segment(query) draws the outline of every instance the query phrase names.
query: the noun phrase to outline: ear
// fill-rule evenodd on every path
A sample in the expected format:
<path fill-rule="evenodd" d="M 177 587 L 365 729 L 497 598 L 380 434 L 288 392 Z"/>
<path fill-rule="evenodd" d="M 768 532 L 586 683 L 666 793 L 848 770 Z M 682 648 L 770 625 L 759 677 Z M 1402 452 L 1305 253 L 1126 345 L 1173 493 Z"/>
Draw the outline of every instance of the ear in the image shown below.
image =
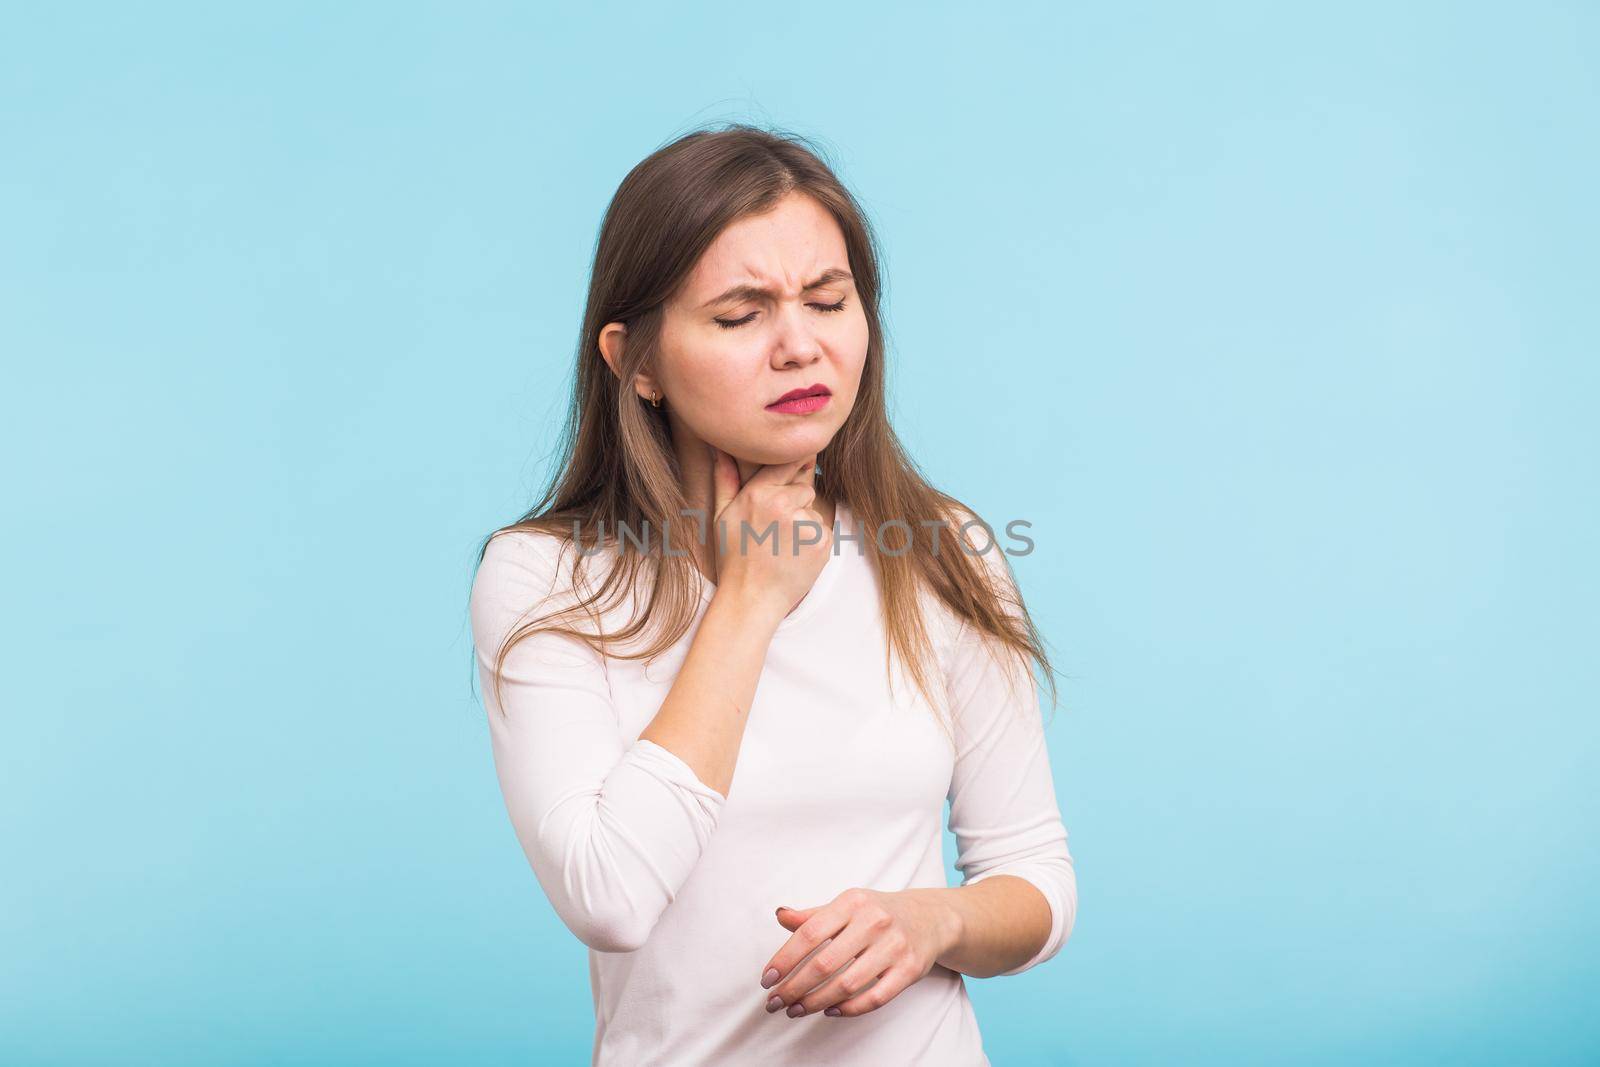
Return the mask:
<path fill-rule="evenodd" d="M 635 391 L 640 397 L 648 402 L 652 392 L 660 396 L 665 393 L 660 387 L 653 376 L 644 372 L 639 372 L 634 375 Z"/>
<path fill-rule="evenodd" d="M 607 323 L 601 330 L 598 341 L 598 346 L 602 356 L 615 377 L 620 378 L 619 368 L 625 351 L 627 327 L 621 322 Z M 635 375 L 634 386 L 635 392 L 643 399 L 648 400 L 652 392 L 659 395 L 662 391 L 652 375 L 641 372 Z"/>
<path fill-rule="evenodd" d="M 620 377 L 619 367 L 625 350 L 627 327 L 622 322 L 612 322 L 604 325 L 599 332 L 598 347 L 603 358 L 615 377 Z"/>

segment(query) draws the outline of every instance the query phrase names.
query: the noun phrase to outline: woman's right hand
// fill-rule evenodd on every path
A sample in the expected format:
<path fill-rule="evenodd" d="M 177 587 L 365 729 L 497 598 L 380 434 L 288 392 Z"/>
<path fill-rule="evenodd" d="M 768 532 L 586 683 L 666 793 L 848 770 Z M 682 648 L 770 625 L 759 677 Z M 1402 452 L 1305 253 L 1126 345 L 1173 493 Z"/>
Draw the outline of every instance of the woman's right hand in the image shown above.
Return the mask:
<path fill-rule="evenodd" d="M 716 595 L 733 596 L 774 613 L 774 621 L 781 621 L 809 592 L 832 552 L 833 534 L 812 504 L 817 496 L 814 487 L 815 455 L 788 463 L 762 466 L 740 487 L 737 461 L 712 445 L 713 506 L 709 532 L 716 569 Z M 820 532 L 822 538 L 813 544 L 802 543 Z"/>

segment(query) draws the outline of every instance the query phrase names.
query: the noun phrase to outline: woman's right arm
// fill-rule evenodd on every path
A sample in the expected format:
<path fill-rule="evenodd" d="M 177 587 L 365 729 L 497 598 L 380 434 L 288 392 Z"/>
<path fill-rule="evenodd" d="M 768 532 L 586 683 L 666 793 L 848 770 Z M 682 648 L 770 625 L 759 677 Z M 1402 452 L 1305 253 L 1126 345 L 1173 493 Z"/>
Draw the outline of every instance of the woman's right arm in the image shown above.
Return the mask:
<path fill-rule="evenodd" d="M 708 606 L 676 678 L 659 712 L 639 735 L 678 755 L 710 787 L 725 798 L 729 792 L 748 716 L 772 637 L 781 618 L 756 603 L 744 602 L 719 590 Z"/>
<path fill-rule="evenodd" d="M 514 531 L 491 537 L 474 580 L 470 606 L 474 639 L 498 776 L 514 828 L 538 879 L 565 925 L 596 951 L 627 952 L 640 948 L 698 863 L 725 805 L 748 717 L 772 637 L 785 615 L 810 588 L 827 557 L 833 538 L 800 547 L 789 519 L 817 520 L 811 474 L 815 459 L 761 468 L 742 486 L 732 457 L 714 452 L 711 514 L 741 543 L 741 522 L 759 532 L 779 523 L 778 552 L 724 552 L 714 544 L 718 583 L 665 700 L 635 741 L 625 744 L 602 656 L 578 638 L 542 631 L 521 638 L 505 656 L 497 692 L 493 671 L 500 644 L 530 610 L 571 592 L 570 567 L 557 568 L 562 542 L 553 535 Z"/>
<path fill-rule="evenodd" d="M 704 546 L 717 573 L 716 589 L 673 686 L 655 719 L 639 734 L 678 754 L 702 780 L 726 797 L 732 781 L 745 727 L 771 641 L 783 618 L 810 589 L 831 552 L 832 539 L 813 507 L 815 454 L 801 460 L 760 467 L 742 484 L 734 458 L 710 447 L 710 543 Z M 771 549 L 749 551 L 740 526 L 748 525 L 751 534 L 769 530 L 769 523 L 777 533 Z M 822 530 L 822 540 L 807 544 L 798 543 L 796 520 L 809 520 Z"/>
<path fill-rule="evenodd" d="M 745 600 L 723 589 L 709 605 L 668 696 L 644 735 L 630 744 L 623 740 L 603 661 L 584 641 L 540 631 L 522 638 L 504 658 L 497 696 L 492 670 L 502 641 L 534 608 L 567 586 L 556 571 L 556 538 L 514 530 L 491 538 L 474 580 L 471 597 L 473 639 L 497 772 L 514 831 L 544 891 L 564 923 L 589 947 L 604 952 L 632 952 L 641 946 L 698 862 L 721 814 L 748 711 L 772 635 L 780 618 L 767 601 Z"/>

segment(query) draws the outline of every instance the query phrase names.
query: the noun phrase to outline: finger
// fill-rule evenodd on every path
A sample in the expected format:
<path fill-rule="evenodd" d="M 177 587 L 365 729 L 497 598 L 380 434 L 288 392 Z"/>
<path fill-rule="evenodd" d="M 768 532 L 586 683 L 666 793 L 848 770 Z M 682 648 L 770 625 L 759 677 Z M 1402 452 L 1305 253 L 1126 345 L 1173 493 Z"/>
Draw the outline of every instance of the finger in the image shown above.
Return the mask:
<path fill-rule="evenodd" d="M 799 1002 L 807 1015 L 840 1005 L 863 993 L 897 962 L 894 953 L 881 942 L 870 946 L 838 973 L 803 995 Z"/>
<path fill-rule="evenodd" d="M 850 998 L 824 1009 L 824 1014 L 846 1017 L 858 1016 L 874 1010 L 889 1002 L 915 980 L 915 976 L 907 965 L 898 963 L 886 969 L 868 989 Z"/>
<path fill-rule="evenodd" d="M 830 905 L 819 909 L 796 929 L 761 971 L 776 969 L 781 979 L 792 971 L 825 940 L 838 934 L 848 923 L 850 915 L 848 909 Z"/>
<path fill-rule="evenodd" d="M 711 499 L 713 503 L 712 519 L 716 518 L 737 494 L 740 488 L 737 465 L 731 456 L 714 446 L 707 445 L 711 449 L 712 461 L 711 473 L 712 481 Z"/>
<path fill-rule="evenodd" d="M 805 962 L 800 965 L 772 990 L 772 994 L 780 998 L 786 1005 L 790 1005 L 810 995 L 812 991 L 848 965 L 872 944 L 873 934 L 864 922 L 852 921 Z M 885 960 L 880 971 L 892 961 Z"/>
<path fill-rule="evenodd" d="M 797 507 L 787 521 L 791 536 L 788 545 L 780 551 L 797 556 L 806 547 L 819 545 L 831 550 L 832 546 L 831 532 L 823 518 L 808 506 Z"/>
<path fill-rule="evenodd" d="M 740 488 L 737 462 L 729 454 L 714 446 L 708 445 L 712 453 L 711 476 L 712 480 L 711 509 L 703 528 L 715 560 L 722 555 L 723 534 L 718 521 L 731 500 L 738 494 Z"/>
<path fill-rule="evenodd" d="M 813 453 L 809 456 L 802 458 L 794 476 L 790 479 L 792 483 L 809 485 L 814 484 L 817 454 Z"/>
<path fill-rule="evenodd" d="M 753 483 L 782 484 L 796 481 L 804 465 L 810 460 L 808 456 L 790 462 L 765 465 L 758 469 L 745 484 L 749 485 Z"/>
<path fill-rule="evenodd" d="M 787 484 L 774 492 L 778 500 L 792 511 L 798 512 L 811 510 L 810 505 L 816 501 L 816 490 L 814 485 L 799 482 Z M 796 518 L 805 517 L 797 514 Z"/>
<path fill-rule="evenodd" d="M 815 507 L 815 493 L 806 503 L 796 508 L 791 518 L 797 537 L 803 530 L 807 536 L 806 544 L 832 544 L 832 529 L 826 519 Z M 811 533 L 815 533 L 815 539 L 811 539 Z"/>

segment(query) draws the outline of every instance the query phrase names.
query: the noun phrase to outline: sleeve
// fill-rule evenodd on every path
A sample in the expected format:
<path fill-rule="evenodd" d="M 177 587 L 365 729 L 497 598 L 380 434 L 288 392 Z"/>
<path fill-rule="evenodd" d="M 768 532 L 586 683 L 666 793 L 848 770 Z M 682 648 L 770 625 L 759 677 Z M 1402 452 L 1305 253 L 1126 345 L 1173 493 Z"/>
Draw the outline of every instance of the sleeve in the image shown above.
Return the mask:
<path fill-rule="evenodd" d="M 647 739 L 624 742 L 602 658 L 582 640 L 542 631 L 521 638 L 504 659 L 497 698 L 492 670 L 505 635 L 554 606 L 544 602 L 561 584 L 555 563 L 561 542 L 551 535 L 524 530 L 495 535 L 486 548 L 472 586 L 470 611 L 475 651 L 498 779 L 514 831 L 537 879 L 562 921 L 590 948 L 604 952 L 631 952 L 641 947 L 698 862 L 720 817 L 726 797 L 704 784 L 679 756 Z"/>
<path fill-rule="evenodd" d="M 1035 679 L 995 639 L 974 631 L 963 621 L 947 667 L 946 684 L 953 714 L 957 751 L 949 795 L 949 826 L 957 841 L 956 867 L 963 872 L 963 887 L 997 875 L 1015 875 L 1034 885 L 1049 904 L 1052 920 L 1048 937 L 1032 958 L 1001 974 L 1016 975 L 1054 957 L 1071 934 L 1077 910 L 1077 883 L 1067 835 L 1058 807 Z M 1005 563 L 997 545 L 982 557 L 1013 598 L 1017 593 Z"/>

